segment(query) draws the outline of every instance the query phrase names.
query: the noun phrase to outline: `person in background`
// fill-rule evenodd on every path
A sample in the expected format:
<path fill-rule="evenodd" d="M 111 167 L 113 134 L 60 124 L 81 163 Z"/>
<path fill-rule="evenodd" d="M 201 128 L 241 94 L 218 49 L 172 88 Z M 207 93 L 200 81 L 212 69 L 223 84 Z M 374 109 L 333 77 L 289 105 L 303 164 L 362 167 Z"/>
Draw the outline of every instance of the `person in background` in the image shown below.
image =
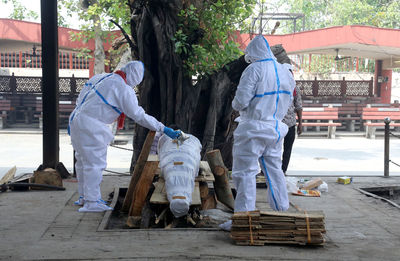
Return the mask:
<path fill-rule="evenodd" d="M 133 87 L 137 85 L 142 81 L 144 74 L 144 67 L 142 62 L 138 61 L 131 61 L 119 70 L 113 73 L 106 73 L 93 76 L 85 85 L 79 95 L 76 103 L 76 107 L 69 117 L 69 123 L 68 130 L 75 153 L 76 161 L 75 167 L 77 175 L 79 198 L 75 203 L 76 205 L 83 206 L 77 211 L 82 212 L 101 212 L 112 209 L 101 198 L 100 186 L 102 179 L 102 172 L 106 166 L 106 160 L 107 148 L 114 136 L 108 125 L 119 119 L 119 125 L 123 126 L 123 120 L 126 115 L 140 125 L 154 131 L 162 132 L 173 139 L 179 138 L 180 132 L 167 127 L 153 117 L 145 113 L 144 109 L 138 105 L 138 101 L 135 93 Z"/>
<path fill-rule="evenodd" d="M 235 212 L 256 210 L 256 176 L 259 172 L 260 165 L 268 183 L 268 200 L 272 209 L 283 212 L 289 208 L 289 203 L 285 179 L 282 169 L 282 142 L 289 128 L 282 121 L 287 112 L 289 106 L 292 102 L 295 83 L 290 64 L 279 64 L 273 54 L 267 41 L 262 35 L 258 35 L 250 42 L 245 51 L 245 60 L 251 63 L 243 72 L 232 103 L 233 109 L 240 112 L 239 123 L 234 133 L 232 178 L 237 191 L 234 208 Z M 231 230 L 232 221 L 230 220 L 220 225 L 223 230 Z"/>
<path fill-rule="evenodd" d="M 297 129 L 297 133 L 299 136 L 302 132 L 302 102 L 300 89 L 296 85 L 293 95 L 294 96 L 293 103 L 289 107 L 288 111 L 282 122 L 286 124 L 289 127 L 288 132 L 284 139 L 283 151 L 282 160 L 282 169 L 285 175 L 287 170 L 290 159 L 292 149 L 296 134 L 296 113 L 297 117 L 298 124 Z"/>

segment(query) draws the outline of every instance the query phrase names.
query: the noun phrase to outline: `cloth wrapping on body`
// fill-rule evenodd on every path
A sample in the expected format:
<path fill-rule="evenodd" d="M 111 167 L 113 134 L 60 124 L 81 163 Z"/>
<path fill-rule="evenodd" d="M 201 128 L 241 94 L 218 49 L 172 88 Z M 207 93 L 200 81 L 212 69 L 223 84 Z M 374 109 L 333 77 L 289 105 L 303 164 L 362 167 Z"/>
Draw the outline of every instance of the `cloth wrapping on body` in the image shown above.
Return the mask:
<path fill-rule="evenodd" d="M 178 143 L 165 135 L 161 136 L 158 144 L 158 148 L 161 172 L 164 177 L 168 201 L 170 202 L 170 209 L 176 218 L 187 214 L 192 200 L 192 195 L 194 188 L 194 181 L 198 174 L 201 156 L 200 153 L 202 147 L 199 140 L 194 136 L 189 134 L 189 139 L 182 143 Z"/>

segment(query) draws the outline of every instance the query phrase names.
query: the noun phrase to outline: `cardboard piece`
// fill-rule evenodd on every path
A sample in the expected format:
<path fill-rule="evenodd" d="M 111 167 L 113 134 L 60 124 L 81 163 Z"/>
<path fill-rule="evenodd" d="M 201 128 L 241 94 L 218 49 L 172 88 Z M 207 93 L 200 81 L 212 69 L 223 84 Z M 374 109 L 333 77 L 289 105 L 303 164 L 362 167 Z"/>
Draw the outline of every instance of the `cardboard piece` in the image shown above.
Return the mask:
<path fill-rule="evenodd" d="M 307 190 L 309 190 L 317 187 L 323 183 L 323 182 L 320 178 L 316 178 L 311 180 L 303 184 L 301 188 Z"/>
<path fill-rule="evenodd" d="M 345 177 L 340 177 L 337 179 L 337 183 L 344 184 L 348 184 L 352 183 L 352 177 L 343 176 Z"/>

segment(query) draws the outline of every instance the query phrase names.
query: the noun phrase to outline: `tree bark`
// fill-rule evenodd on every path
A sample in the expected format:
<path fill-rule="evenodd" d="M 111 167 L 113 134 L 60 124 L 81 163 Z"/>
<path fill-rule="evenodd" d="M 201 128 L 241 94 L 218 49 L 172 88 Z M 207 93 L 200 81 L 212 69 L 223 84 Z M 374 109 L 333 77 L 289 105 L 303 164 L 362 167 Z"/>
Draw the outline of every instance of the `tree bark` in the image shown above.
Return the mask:
<path fill-rule="evenodd" d="M 104 73 L 104 66 L 105 54 L 103 44 L 102 32 L 100 20 L 99 16 L 96 15 L 93 19 L 95 35 L 95 40 L 94 61 L 94 74 L 97 74 Z"/>
<path fill-rule="evenodd" d="M 234 208 L 234 200 L 232 192 L 230 187 L 228 175 L 228 171 L 224 164 L 219 150 L 215 150 L 207 152 L 206 157 L 207 155 L 207 160 L 209 164 L 215 179 L 214 184 L 214 189 L 218 200 L 225 205 L 233 210 Z"/>
<path fill-rule="evenodd" d="M 232 156 L 233 134 L 237 124 L 233 121 L 239 114 L 233 111 L 231 104 L 242 73 L 247 66 L 243 56 L 233 61 L 209 76 L 200 78 L 194 86 L 191 79 L 186 75 L 181 57 L 176 53 L 173 38 L 175 34 L 178 22 L 177 15 L 181 9 L 185 7 L 187 3 L 201 4 L 201 1 L 163 0 L 135 1 L 130 0 L 130 4 L 132 15 L 131 30 L 134 41 L 137 45 L 137 51 L 132 50 L 133 56 L 143 62 L 145 67 L 145 73 L 144 80 L 139 88 L 139 102 L 146 112 L 159 120 L 167 126 L 175 123 L 182 131 L 190 133 L 199 138 L 203 145 L 202 156 L 208 151 L 215 149 L 220 149 L 225 166 L 231 169 L 232 165 Z M 133 141 L 134 152 L 132 157 L 131 168 L 131 173 L 147 133 L 147 129 L 136 125 Z M 272 46 L 273 53 L 279 51 L 281 56 L 282 48 L 275 50 Z"/>

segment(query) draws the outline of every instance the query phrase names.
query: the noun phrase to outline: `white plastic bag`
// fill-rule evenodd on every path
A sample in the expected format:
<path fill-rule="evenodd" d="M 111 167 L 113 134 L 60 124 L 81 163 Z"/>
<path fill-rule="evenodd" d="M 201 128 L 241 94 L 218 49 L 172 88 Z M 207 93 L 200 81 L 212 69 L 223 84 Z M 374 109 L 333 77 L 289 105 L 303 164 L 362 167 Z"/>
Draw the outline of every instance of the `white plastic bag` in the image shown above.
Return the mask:
<path fill-rule="evenodd" d="M 294 177 L 286 177 L 286 184 L 288 193 L 296 193 L 298 190 L 299 189 L 297 185 L 298 179 Z"/>
<path fill-rule="evenodd" d="M 180 217 L 186 215 L 189 209 L 192 199 L 192 195 L 194 188 L 194 179 L 198 174 L 200 162 L 200 152 L 202 147 L 199 140 L 192 135 L 188 134 L 189 138 L 182 143 L 177 144 L 171 139 L 165 135 L 161 137 L 158 144 L 158 148 L 161 172 L 165 180 L 165 186 L 167 194 L 167 197 L 170 203 L 170 208 L 175 217 Z"/>
<path fill-rule="evenodd" d="M 322 183 L 322 184 L 318 186 L 318 190 L 321 192 L 328 192 L 328 184 L 325 182 Z"/>

